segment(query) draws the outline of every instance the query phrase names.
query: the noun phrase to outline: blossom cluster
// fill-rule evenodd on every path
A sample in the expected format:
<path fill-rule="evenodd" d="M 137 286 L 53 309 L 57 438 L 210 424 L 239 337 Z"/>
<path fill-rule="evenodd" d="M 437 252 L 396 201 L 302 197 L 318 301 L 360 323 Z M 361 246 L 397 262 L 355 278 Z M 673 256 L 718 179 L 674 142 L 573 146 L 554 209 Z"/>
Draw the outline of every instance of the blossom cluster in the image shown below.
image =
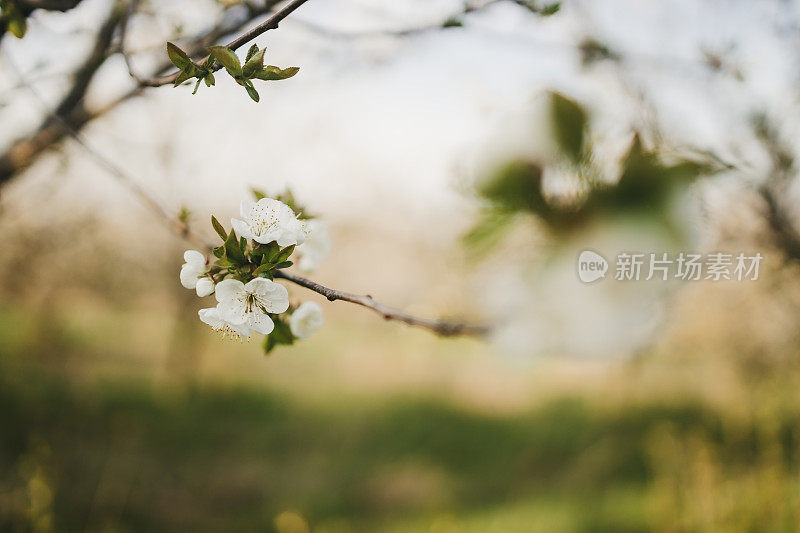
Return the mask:
<path fill-rule="evenodd" d="M 287 288 L 273 280 L 277 271 L 292 266 L 291 257 L 299 257 L 298 268 L 304 272 L 311 272 L 330 254 L 331 246 L 327 225 L 318 219 L 296 214 L 293 197 L 289 194 L 282 199 L 265 197 L 256 192 L 257 201 L 243 200 L 240 209 L 240 218 L 231 218 L 231 229 L 229 233 L 216 218 L 212 216 L 212 226 L 223 241 L 209 256 L 195 250 L 186 250 L 180 274 L 181 284 L 188 289 L 194 289 L 199 297 L 216 296 L 217 306 L 199 310 L 199 319 L 224 337 L 248 341 L 254 333 L 265 335 L 264 348 L 269 353 L 277 344 L 292 344 L 295 340 L 307 338 L 324 323 L 322 308 L 316 302 L 306 302 L 298 306 L 291 305 Z"/>

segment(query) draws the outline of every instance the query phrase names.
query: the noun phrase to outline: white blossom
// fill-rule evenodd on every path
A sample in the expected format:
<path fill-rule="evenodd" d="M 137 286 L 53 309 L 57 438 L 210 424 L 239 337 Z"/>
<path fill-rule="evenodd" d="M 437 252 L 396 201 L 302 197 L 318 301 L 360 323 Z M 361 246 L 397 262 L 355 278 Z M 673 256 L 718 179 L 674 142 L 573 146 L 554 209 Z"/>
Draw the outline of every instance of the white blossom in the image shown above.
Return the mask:
<path fill-rule="evenodd" d="M 215 294 L 218 304 L 219 317 L 227 323 L 237 325 L 245 325 L 250 329 L 261 334 L 269 334 L 275 326 L 267 313 L 283 313 L 289 308 L 288 290 L 283 286 L 265 278 L 256 278 L 245 284 L 235 279 L 225 279 L 215 286 Z"/>
<path fill-rule="evenodd" d="M 208 308 L 199 310 L 198 315 L 203 322 L 211 326 L 212 330 L 220 332 L 223 338 L 227 336 L 233 339 L 240 340 L 249 339 L 251 330 L 247 323 L 238 324 L 230 323 L 222 318 L 218 307 L 213 308 Z"/>
<path fill-rule="evenodd" d="M 278 200 L 270 198 L 263 198 L 257 202 L 246 200 L 242 201 L 240 209 L 241 219 L 231 218 L 231 223 L 238 236 L 248 239 L 252 239 L 261 244 L 267 244 L 274 241 L 281 247 L 302 244 L 306 238 L 306 224 L 298 218 L 289 206 Z"/>
<path fill-rule="evenodd" d="M 180 273 L 180 280 L 182 285 L 188 289 L 195 289 L 199 278 L 204 274 L 205 270 L 206 258 L 201 252 L 194 250 L 187 250 L 184 254 L 184 259 L 185 263 L 182 267 Z"/>
<path fill-rule="evenodd" d="M 315 302 L 305 302 L 298 307 L 292 314 L 290 320 L 290 329 L 294 336 L 301 339 L 307 338 L 311 335 L 324 324 L 323 312 L 321 306 Z"/>
<path fill-rule="evenodd" d="M 328 224 L 324 221 L 317 219 L 312 219 L 307 222 L 307 237 L 304 243 L 298 246 L 295 251 L 299 253 L 300 259 L 297 267 L 302 271 L 308 273 L 314 271 L 326 259 L 330 252 L 332 247 L 329 231 Z"/>
<path fill-rule="evenodd" d="M 204 278 L 198 279 L 195 288 L 198 296 L 203 297 L 211 295 L 215 290 L 215 285 L 213 281 L 206 277 Z"/>

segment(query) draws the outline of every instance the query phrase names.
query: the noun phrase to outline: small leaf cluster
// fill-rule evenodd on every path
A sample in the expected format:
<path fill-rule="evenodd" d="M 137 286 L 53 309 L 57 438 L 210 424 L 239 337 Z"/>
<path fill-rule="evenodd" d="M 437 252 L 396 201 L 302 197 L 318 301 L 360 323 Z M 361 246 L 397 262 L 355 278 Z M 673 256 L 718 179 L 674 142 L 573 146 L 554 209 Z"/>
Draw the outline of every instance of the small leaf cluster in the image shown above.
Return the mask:
<path fill-rule="evenodd" d="M 667 161 L 657 152 L 645 149 L 638 135 L 635 136 L 628 152 L 621 162 L 621 175 L 616 183 L 600 180 L 593 146 L 589 138 L 589 114 L 580 104 L 563 95 L 551 92 L 549 106 L 552 125 L 552 134 L 561 154 L 556 164 L 578 176 L 584 189 L 578 203 L 566 205 L 548 197 L 543 190 L 543 175 L 546 164 L 538 160 L 522 159 L 512 160 L 499 168 L 490 178 L 480 185 L 477 192 L 488 204 L 483 217 L 465 238 L 468 244 L 485 251 L 499 240 L 501 235 L 519 214 L 532 214 L 551 231 L 562 236 L 600 220 L 623 215 L 638 215 L 657 218 L 669 228 L 675 227 L 668 202 L 694 179 L 723 170 L 713 164 L 683 158 Z"/>
<path fill-rule="evenodd" d="M 215 85 L 215 79 L 213 73 L 217 68 L 218 62 L 236 82 L 244 87 L 252 100 L 258 102 L 260 97 L 253 84 L 254 79 L 269 81 L 286 79 L 292 77 L 299 71 L 299 67 L 291 67 L 284 69 L 271 65 L 264 66 L 264 54 L 266 49 L 259 49 L 257 45 L 253 44 L 248 51 L 243 65 L 233 50 L 225 46 L 213 46 L 209 48 L 209 56 L 200 64 L 192 61 L 188 54 L 172 43 L 167 42 L 167 55 L 180 72 L 174 83 L 175 88 L 189 79 L 197 79 L 192 95 L 196 93 L 202 81 L 209 87 Z"/>
<path fill-rule="evenodd" d="M 25 35 L 27 28 L 26 13 L 12 0 L 0 0 L 0 27 L 5 26 L 8 32 L 20 39 Z"/>
<path fill-rule="evenodd" d="M 211 221 L 214 229 L 223 241 L 222 245 L 214 248 L 213 253 L 217 259 L 210 267 L 209 272 L 215 282 L 229 276 L 245 283 L 256 277 L 262 277 L 273 279 L 275 270 L 291 267 L 293 263 L 289 259 L 296 246 L 281 247 L 275 242 L 261 244 L 237 237 L 233 229 L 228 233 L 216 217 L 212 216 Z"/>
<path fill-rule="evenodd" d="M 210 56 L 201 64 L 196 63 L 181 49 L 175 43 L 167 42 L 167 51 L 170 61 L 181 71 L 174 82 L 174 88 L 193 78 L 198 78 L 192 94 L 196 94 L 202 81 L 209 87 L 215 85 L 215 79 L 213 74 L 214 66 L 214 59 Z"/>

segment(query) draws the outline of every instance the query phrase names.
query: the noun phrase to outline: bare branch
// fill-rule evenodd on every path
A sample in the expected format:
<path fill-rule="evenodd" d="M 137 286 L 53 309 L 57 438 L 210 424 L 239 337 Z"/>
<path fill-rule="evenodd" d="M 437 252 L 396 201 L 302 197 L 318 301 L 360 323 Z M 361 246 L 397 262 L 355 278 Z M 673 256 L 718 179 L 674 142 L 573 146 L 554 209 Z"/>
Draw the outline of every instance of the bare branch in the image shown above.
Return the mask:
<path fill-rule="evenodd" d="M 346 32 L 337 30 L 305 20 L 293 19 L 294 23 L 301 25 L 307 29 L 322 36 L 335 39 L 366 39 L 380 37 L 407 37 L 460 24 L 461 18 L 465 15 L 481 11 L 504 0 L 489 0 L 478 7 L 465 2 L 463 9 L 440 22 L 435 22 L 407 28 L 383 30 L 375 30 L 356 32 Z M 515 0 L 510 0 L 514 3 L 520 3 Z"/>
<path fill-rule="evenodd" d="M 766 207 L 765 218 L 773 233 L 778 247 L 783 251 L 788 259 L 794 261 L 800 261 L 800 235 L 794 222 L 792 210 L 786 203 L 785 199 L 790 186 L 797 173 L 794 158 L 790 149 L 783 143 L 774 127 L 765 116 L 758 116 L 754 121 L 754 131 L 770 157 L 773 169 L 767 179 L 757 190 Z"/>
<path fill-rule="evenodd" d="M 329 288 L 306 278 L 288 272 L 284 270 L 276 270 L 275 277 L 284 279 L 325 296 L 330 301 L 345 301 L 368 308 L 377 313 L 387 320 L 393 320 L 402 322 L 408 325 L 427 329 L 439 335 L 446 337 L 464 335 L 482 337 L 487 335 L 490 331 L 488 327 L 448 321 L 437 321 L 418 318 L 377 302 L 369 295 L 360 295 Z"/>
<path fill-rule="evenodd" d="M 62 139 L 65 135 L 63 128 L 64 123 L 76 131 L 97 115 L 84 108 L 83 98 L 95 74 L 108 57 L 108 53 L 114 33 L 124 13 L 120 4 L 116 4 L 98 31 L 91 51 L 79 68 L 74 72 L 72 85 L 52 113 L 48 114 L 35 132 L 13 143 L 4 155 L 0 156 L 0 185 L 4 184 L 20 171 L 28 167 L 40 153 Z"/>
<path fill-rule="evenodd" d="M 53 11 L 59 11 L 64 12 L 75 8 L 83 0 L 16 0 L 17 5 L 22 9 L 26 11 L 32 11 L 35 9 L 39 9 Z"/>
<path fill-rule="evenodd" d="M 32 85 L 27 82 L 15 64 L 9 60 L 12 67 L 16 71 L 22 85 L 26 86 L 43 107 L 48 118 L 60 127 L 58 133 L 67 135 L 74 139 L 95 162 L 124 185 L 148 208 L 160 219 L 174 229 L 178 230 L 183 238 L 195 240 L 202 239 L 199 235 L 194 234 L 187 225 L 180 221 L 178 217 L 173 215 L 157 201 L 134 179 L 121 167 L 92 148 L 79 132 L 73 128 L 69 122 L 55 112 L 47 109 L 47 104 Z"/>

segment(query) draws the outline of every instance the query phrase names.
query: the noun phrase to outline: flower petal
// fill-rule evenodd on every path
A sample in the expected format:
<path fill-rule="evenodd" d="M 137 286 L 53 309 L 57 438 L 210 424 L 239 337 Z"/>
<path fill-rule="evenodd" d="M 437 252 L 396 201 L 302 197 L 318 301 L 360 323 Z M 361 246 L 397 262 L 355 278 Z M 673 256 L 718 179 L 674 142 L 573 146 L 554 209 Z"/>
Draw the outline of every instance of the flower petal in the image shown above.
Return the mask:
<path fill-rule="evenodd" d="M 246 238 L 247 239 L 252 238 L 252 232 L 250 227 L 248 223 L 244 221 L 235 218 L 231 218 L 231 224 L 237 236 Z"/>
<path fill-rule="evenodd" d="M 206 277 L 197 280 L 196 286 L 195 288 L 198 296 L 203 297 L 208 296 L 214 292 L 215 288 L 214 282 L 210 279 Z"/>
<path fill-rule="evenodd" d="M 305 242 L 296 248 L 296 252 L 301 256 L 297 267 L 302 271 L 308 273 L 316 269 L 330 253 L 332 246 L 328 226 L 326 222 L 318 219 L 313 219 L 308 222 L 306 227 L 307 237 Z"/>
<path fill-rule="evenodd" d="M 267 312 L 274 313 L 283 313 L 288 309 L 289 303 L 288 290 L 282 285 L 273 281 L 263 278 L 255 278 L 249 282 L 244 286 L 244 290 L 253 294 L 256 298 L 258 304 L 263 306 Z"/>
<path fill-rule="evenodd" d="M 187 250 L 184 254 L 184 260 L 186 264 L 198 266 L 203 267 L 205 266 L 206 259 L 205 255 L 198 251 L 194 250 Z"/>
<path fill-rule="evenodd" d="M 256 205 L 256 203 L 250 200 L 245 199 L 241 201 L 240 206 L 240 215 L 243 220 L 247 222 L 251 220 L 251 214 L 253 209 Z"/>
<path fill-rule="evenodd" d="M 307 338 L 311 335 L 324 324 L 324 316 L 321 306 L 315 302 L 305 302 L 296 309 L 292 314 L 290 320 L 290 329 L 293 335 L 298 338 L 303 339 Z"/>
<path fill-rule="evenodd" d="M 246 320 L 243 324 L 227 324 L 229 328 L 237 333 L 244 339 L 248 339 L 250 336 L 251 330 Z"/>
<path fill-rule="evenodd" d="M 204 309 L 200 309 L 198 313 L 200 320 L 212 327 L 212 329 L 217 330 L 224 326 L 224 322 L 220 316 L 217 308 L 208 308 Z"/>
<path fill-rule="evenodd" d="M 185 288 L 190 289 L 195 289 L 199 276 L 202 275 L 202 269 L 197 269 L 195 265 L 189 264 L 184 264 L 181 269 L 180 274 L 180 279 L 181 283 Z"/>
<path fill-rule="evenodd" d="M 268 244 L 274 241 L 276 241 L 281 231 L 279 227 L 275 227 L 257 236 L 253 236 L 252 239 L 261 244 Z"/>
<path fill-rule="evenodd" d="M 260 311 L 254 311 L 249 314 L 248 321 L 248 326 L 255 332 L 265 335 L 269 334 L 274 328 L 274 324 L 270 317 L 267 314 Z"/>
<path fill-rule="evenodd" d="M 217 301 L 221 303 L 236 300 L 243 299 L 245 289 L 244 288 L 244 284 L 240 281 L 232 279 L 225 279 L 216 285 L 215 290 L 215 294 Z"/>
<path fill-rule="evenodd" d="M 246 323 L 248 314 L 247 308 L 246 304 L 242 301 L 233 300 L 219 303 L 217 307 L 221 317 L 224 321 L 231 325 L 240 325 Z"/>

